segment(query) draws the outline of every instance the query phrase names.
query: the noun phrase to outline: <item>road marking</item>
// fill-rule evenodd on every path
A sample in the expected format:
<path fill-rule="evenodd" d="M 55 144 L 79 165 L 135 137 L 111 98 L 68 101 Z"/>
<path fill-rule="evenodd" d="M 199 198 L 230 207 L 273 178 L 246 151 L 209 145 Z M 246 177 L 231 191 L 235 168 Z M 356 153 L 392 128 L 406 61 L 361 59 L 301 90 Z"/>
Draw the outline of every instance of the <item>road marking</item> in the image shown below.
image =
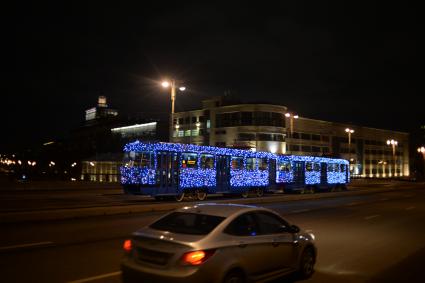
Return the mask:
<path fill-rule="evenodd" d="M 42 246 L 46 246 L 54 244 L 52 243 L 54 242 L 46 241 L 44 242 L 30 243 L 26 244 L 14 245 L 10 246 L 6 246 L 0 247 L 0 251 L 6 251 L 10 250 L 19 249 Z"/>
<path fill-rule="evenodd" d="M 117 276 L 121 275 L 121 271 L 115 271 L 117 272 L 108 273 L 91 277 L 86 278 L 73 281 L 69 281 L 68 283 L 80 283 L 92 281 L 103 279 L 109 277 Z"/>
<path fill-rule="evenodd" d="M 368 220 L 381 216 L 379 215 L 370 215 L 372 216 L 368 216 L 363 219 Z"/>
<path fill-rule="evenodd" d="M 406 210 L 410 210 L 415 209 L 415 206 L 409 206 L 411 207 L 407 207 Z"/>
<path fill-rule="evenodd" d="M 299 209 L 301 210 L 295 210 L 289 212 L 291 213 L 301 213 L 310 211 L 310 209 Z"/>

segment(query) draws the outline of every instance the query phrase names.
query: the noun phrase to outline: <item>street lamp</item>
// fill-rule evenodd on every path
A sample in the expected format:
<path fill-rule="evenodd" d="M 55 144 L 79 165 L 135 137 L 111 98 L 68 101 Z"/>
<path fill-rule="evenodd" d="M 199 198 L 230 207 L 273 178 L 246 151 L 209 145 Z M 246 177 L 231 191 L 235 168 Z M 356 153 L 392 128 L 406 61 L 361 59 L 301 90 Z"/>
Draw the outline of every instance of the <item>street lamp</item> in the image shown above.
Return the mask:
<path fill-rule="evenodd" d="M 285 114 L 285 117 L 290 118 L 290 137 L 291 139 L 293 135 L 294 121 L 292 120 L 297 119 L 300 117 L 296 114 L 290 113 L 289 112 Z"/>
<path fill-rule="evenodd" d="M 290 136 L 289 136 L 292 140 L 294 128 L 294 119 L 298 119 L 300 117 L 296 114 L 291 113 L 287 112 L 289 113 L 285 113 L 285 117 L 286 117 L 290 119 Z"/>
<path fill-rule="evenodd" d="M 355 133 L 354 132 L 354 130 L 349 128 L 346 128 L 345 131 L 348 135 L 348 142 L 349 146 L 347 147 L 349 147 L 348 152 L 349 150 L 349 163 L 351 163 L 351 134 Z M 350 171 L 352 171 L 351 166 L 350 167 Z"/>
<path fill-rule="evenodd" d="M 183 86 L 177 86 L 177 84 L 175 80 L 169 80 L 171 81 L 166 80 L 161 83 L 162 87 L 166 88 L 170 87 L 171 93 L 170 91 L 171 102 L 171 106 L 170 125 L 170 134 L 169 141 L 171 142 L 173 130 L 173 116 L 175 108 L 176 88 L 178 87 L 180 91 L 185 91 L 187 87 Z"/>
<path fill-rule="evenodd" d="M 424 146 L 420 146 L 422 147 L 417 148 L 418 153 L 421 154 L 422 154 L 423 160 L 424 161 L 423 168 L 423 173 L 425 173 L 425 148 Z"/>
<path fill-rule="evenodd" d="M 392 148 L 393 159 L 394 167 L 394 176 L 396 176 L 396 159 L 395 148 L 398 144 L 398 141 L 391 139 L 392 140 L 387 140 L 387 145 L 391 146 Z"/>

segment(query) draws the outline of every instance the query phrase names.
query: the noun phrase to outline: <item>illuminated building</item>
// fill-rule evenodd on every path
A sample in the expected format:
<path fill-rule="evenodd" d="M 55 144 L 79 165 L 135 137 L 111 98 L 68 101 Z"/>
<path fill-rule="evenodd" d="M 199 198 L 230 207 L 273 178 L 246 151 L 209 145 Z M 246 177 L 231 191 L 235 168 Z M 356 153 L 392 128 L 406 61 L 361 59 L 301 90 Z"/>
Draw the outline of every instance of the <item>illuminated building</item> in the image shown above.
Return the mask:
<path fill-rule="evenodd" d="M 247 149 L 277 153 L 316 156 L 331 156 L 351 159 L 351 172 L 353 177 L 367 177 L 380 178 L 409 176 L 409 133 L 387 130 L 319 120 L 306 118 L 301 115 L 293 122 L 292 135 L 289 134 L 289 120 L 285 115 L 288 109 L 283 105 L 261 104 L 245 104 L 233 101 L 226 101 L 226 97 L 218 97 L 213 99 L 203 101 L 202 109 L 175 113 L 173 117 L 173 135 L 171 142 Z M 394 162 L 391 148 L 385 142 L 389 139 L 394 139 L 398 141 Z M 354 129 L 351 139 L 350 151 L 346 128 Z M 390 165 L 396 163 L 396 169 Z"/>

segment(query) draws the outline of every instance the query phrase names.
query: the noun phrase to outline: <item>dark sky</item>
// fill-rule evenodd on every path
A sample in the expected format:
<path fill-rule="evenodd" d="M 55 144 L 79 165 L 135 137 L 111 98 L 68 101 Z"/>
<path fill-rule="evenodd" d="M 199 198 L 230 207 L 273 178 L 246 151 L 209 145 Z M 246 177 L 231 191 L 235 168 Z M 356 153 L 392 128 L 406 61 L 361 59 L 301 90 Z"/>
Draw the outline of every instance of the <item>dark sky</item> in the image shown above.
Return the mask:
<path fill-rule="evenodd" d="M 184 81 L 189 91 L 177 97 L 177 111 L 197 106 L 206 97 L 223 94 L 226 89 L 248 101 L 261 100 L 285 105 L 297 112 L 300 116 L 408 131 L 424 122 L 425 102 L 422 82 L 424 77 L 423 10 L 416 6 L 400 1 L 396 5 L 385 2 L 375 6 L 372 1 L 347 3 L 316 1 L 279 1 L 236 2 L 223 4 L 180 1 L 174 4 L 161 1 L 136 1 L 137 5 L 115 1 L 112 5 L 107 1 L 91 4 L 62 3 L 58 1 L 47 4 L 38 1 L 33 6 L 17 5 L 13 19 L 15 26 L 14 85 L 10 93 L 4 96 L 1 113 L 5 126 L 0 144 L 0 152 L 24 144 L 42 142 L 62 136 L 81 124 L 84 118 L 84 110 L 95 105 L 99 94 L 107 96 L 110 105 L 119 109 L 121 113 L 147 112 L 164 113 L 168 111 L 169 95 L 154 82 L 169 74 Z"/>

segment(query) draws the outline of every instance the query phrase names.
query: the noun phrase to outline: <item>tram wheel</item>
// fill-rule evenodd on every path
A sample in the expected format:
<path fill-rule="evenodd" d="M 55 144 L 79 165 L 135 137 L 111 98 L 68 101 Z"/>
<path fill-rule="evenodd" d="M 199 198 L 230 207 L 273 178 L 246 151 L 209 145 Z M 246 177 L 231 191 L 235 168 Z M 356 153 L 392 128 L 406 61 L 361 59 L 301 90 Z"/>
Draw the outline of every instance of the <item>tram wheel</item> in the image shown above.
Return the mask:
<path fill-rule="evenodd" d="M 207 197 L 207 192 L 204 190 L 197 190 L 196 192 L 196 196 L 197 200 L 202 201 L 206 199 Z"/>
<path fill-rule="evenodd" d="M 185 192 L 181 192 L 176 195 L 175 196 L 175 200 L 178 202 L 184 201 L 183 200 L 185 197 Z"/>
<path fill-rule="evenodd" d="M 264 190 L 261 188 L 257 188 L 256 191 L 256 196 L 258 197 L 262 197 L 264 194 Z"/>
<path fill-rule="evenodd" d="M 249 190 L 244 190 L 241 194 L 242 197 L 244 198 L 248 198 L 249 196 Z"/>

